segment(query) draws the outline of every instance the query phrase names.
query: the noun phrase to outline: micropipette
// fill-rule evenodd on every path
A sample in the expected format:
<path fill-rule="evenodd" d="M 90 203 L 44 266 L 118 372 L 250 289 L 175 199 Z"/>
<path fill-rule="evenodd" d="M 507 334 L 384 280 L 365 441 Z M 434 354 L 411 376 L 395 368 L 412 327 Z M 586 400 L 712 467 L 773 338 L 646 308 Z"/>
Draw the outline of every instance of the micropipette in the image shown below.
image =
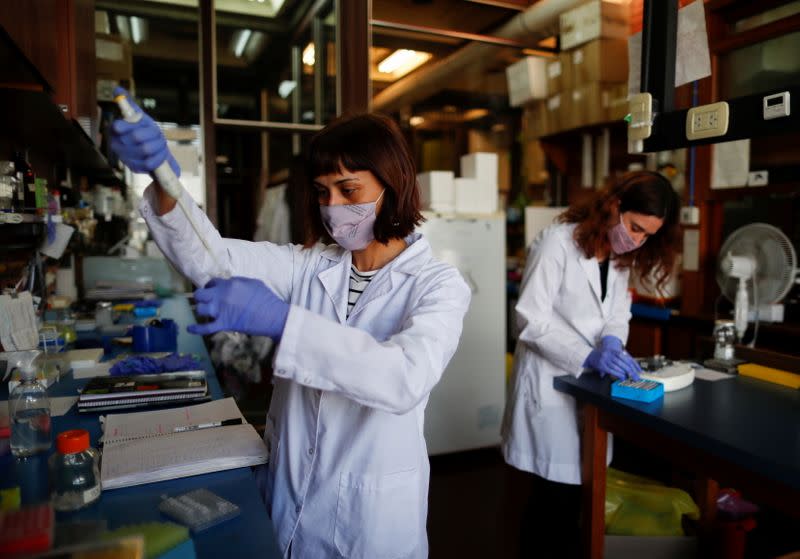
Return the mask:
<path fill-rule="evenodd" d="M 175 199 L 201 242 L 213 261 L 218 271 L 218 277 L 228 278 L 230 275 L 227 270 L 217 258 L 192 216 L 189 210 L 185 205 L 182 196 L 183 186 L 171 167 L 168 160 L 164 160 L 153 172 L 156 179 L 165 192 Z M 135 110 L 125 95 L 119 94 L 114 99 L 118 106 L 124 120 L 131 123 L 138 122 L 144 114 Z"/>

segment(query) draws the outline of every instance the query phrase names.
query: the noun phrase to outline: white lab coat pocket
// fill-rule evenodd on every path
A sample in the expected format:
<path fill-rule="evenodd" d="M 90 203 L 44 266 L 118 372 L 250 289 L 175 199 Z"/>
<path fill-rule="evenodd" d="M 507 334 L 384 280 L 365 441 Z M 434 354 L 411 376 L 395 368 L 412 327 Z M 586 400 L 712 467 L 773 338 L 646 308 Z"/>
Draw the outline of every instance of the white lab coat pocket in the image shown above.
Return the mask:
<path fill-rule="evenodd" d="M 398 559 L 406 556 L 419 545 L 420 516 L 421 508 L 419 493 L 419 470 L 413 469 L 385 475 L 358 474 L 345 472 L 340 477 L 334 540 L 339 554 L 349 559 Z"/>

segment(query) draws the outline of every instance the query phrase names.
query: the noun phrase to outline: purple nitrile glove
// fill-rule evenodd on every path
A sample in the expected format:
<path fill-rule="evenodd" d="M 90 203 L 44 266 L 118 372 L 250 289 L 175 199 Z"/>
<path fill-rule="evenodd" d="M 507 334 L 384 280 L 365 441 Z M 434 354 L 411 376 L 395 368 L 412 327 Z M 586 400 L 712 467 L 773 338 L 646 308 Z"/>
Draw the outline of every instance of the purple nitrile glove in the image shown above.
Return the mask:
<path fill-rule="evenodd" d="M 622 340 L 615 336 L 608 335 L 601 338 L 599 346 L 602 349 L 610 350 L 621 353 L 620 358 L 622 362 L 622 367 L 628 377 L 636 381 L 640 380 L 639 373 L 641 372 L 641 368 L 636 360 L 625 350 Z"/>
<path fill-rule="evenodd" d="M 126 96 L 133 109 L 142 115 L 141 119 L 134 123 L 119 119 L 115 120 L 110 127 L 110 147 L 125 164 L 133 171 L 139 173 L 152 173 L 163 161 L 168 160 L 170 165 L 176 176 L 180 177 L 180 168 L 167 146 L 166 140 L 160 128 L 150 116 L 145 113 L 135 104 L 130 95 L 124 88 L 118 87 L 114 89 L 114 96 L 122 95 Z"/>
<path fill-rule="evenodd" d="M 214 318 L 211 323 L 190 325 L 187 330 L 191 333 L 203 335 L 224 331 L 235 331 L 253 335 L 267 336 L 279 342 L 285 327 L 290 305 L 276 296 L 272 290 L 259 280 L 242 277 L 233 277 L 229 279 L 215 278 L 208 282 L 205 287 L 194 291 L 194 297 L 197 302 L 197 314 Z"/>
<path fill-rule="evenodd" d="M 621 339 L 612 335 L 608 335 L 601 338 L 599 346 L 604 349 L 609 349 L 621 351 L 625 348 Z"/>

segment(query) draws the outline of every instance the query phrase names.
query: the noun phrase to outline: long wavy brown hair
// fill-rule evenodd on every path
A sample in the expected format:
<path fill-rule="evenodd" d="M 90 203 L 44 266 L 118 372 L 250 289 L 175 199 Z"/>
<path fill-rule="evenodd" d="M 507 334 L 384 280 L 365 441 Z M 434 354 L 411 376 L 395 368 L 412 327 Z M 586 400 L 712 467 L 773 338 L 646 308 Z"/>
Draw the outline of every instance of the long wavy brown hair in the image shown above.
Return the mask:
<path fill-rule="evenodd" d="M 584 203 L 571 206 L 558 217 L 561 223 L 575 223 L 574 240 L 587 258 L 593 258 L 600 248 L 609 248 L 608 231 L 616 224 L 612 222 L 615 204 L 619 203 L 619 214 L 629 211 L 663 218 L 663 224 L 655 234 L 649 237 L 642 246 L 632 252 L 612 256 L 618 268 L 630 268 L 632 273 L 643 285 L 652 286 L 655 279 L 655 288 L 660 291 L 672 272 L 677 255 L 680 238 L 679 212 L 680 199 L 668 180 L 660 174 L 647 171 L 629 172 L 614 180 Z"/>

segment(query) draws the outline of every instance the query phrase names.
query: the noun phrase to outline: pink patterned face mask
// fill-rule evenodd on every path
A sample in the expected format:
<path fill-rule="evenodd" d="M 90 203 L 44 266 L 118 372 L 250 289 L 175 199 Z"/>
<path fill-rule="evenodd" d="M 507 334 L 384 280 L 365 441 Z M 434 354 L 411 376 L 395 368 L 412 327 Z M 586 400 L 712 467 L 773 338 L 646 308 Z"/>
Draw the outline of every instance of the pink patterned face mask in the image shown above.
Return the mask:
<path fill-rule="evenodd" d="M 323 224 L 328 232 L 335 242 L 344 248 L 351 251 L 361 250 L 367 247 L 374 239 L 373 227 L 376 219 L 376 208 L 385 191 L 383 190 L 375 202 L 360 204 L 320 205 L 320 212 Z"/>
<path fill-rule="evenodd" d="M 641 246 L 641 244 L 636 242 L 630 235 L 622 220 L 621 213 L 620 215 L 620 223 L 611 228 L 608 233 L 608 236 L 613 252 L 618 255 L 633 251 Z"/>

